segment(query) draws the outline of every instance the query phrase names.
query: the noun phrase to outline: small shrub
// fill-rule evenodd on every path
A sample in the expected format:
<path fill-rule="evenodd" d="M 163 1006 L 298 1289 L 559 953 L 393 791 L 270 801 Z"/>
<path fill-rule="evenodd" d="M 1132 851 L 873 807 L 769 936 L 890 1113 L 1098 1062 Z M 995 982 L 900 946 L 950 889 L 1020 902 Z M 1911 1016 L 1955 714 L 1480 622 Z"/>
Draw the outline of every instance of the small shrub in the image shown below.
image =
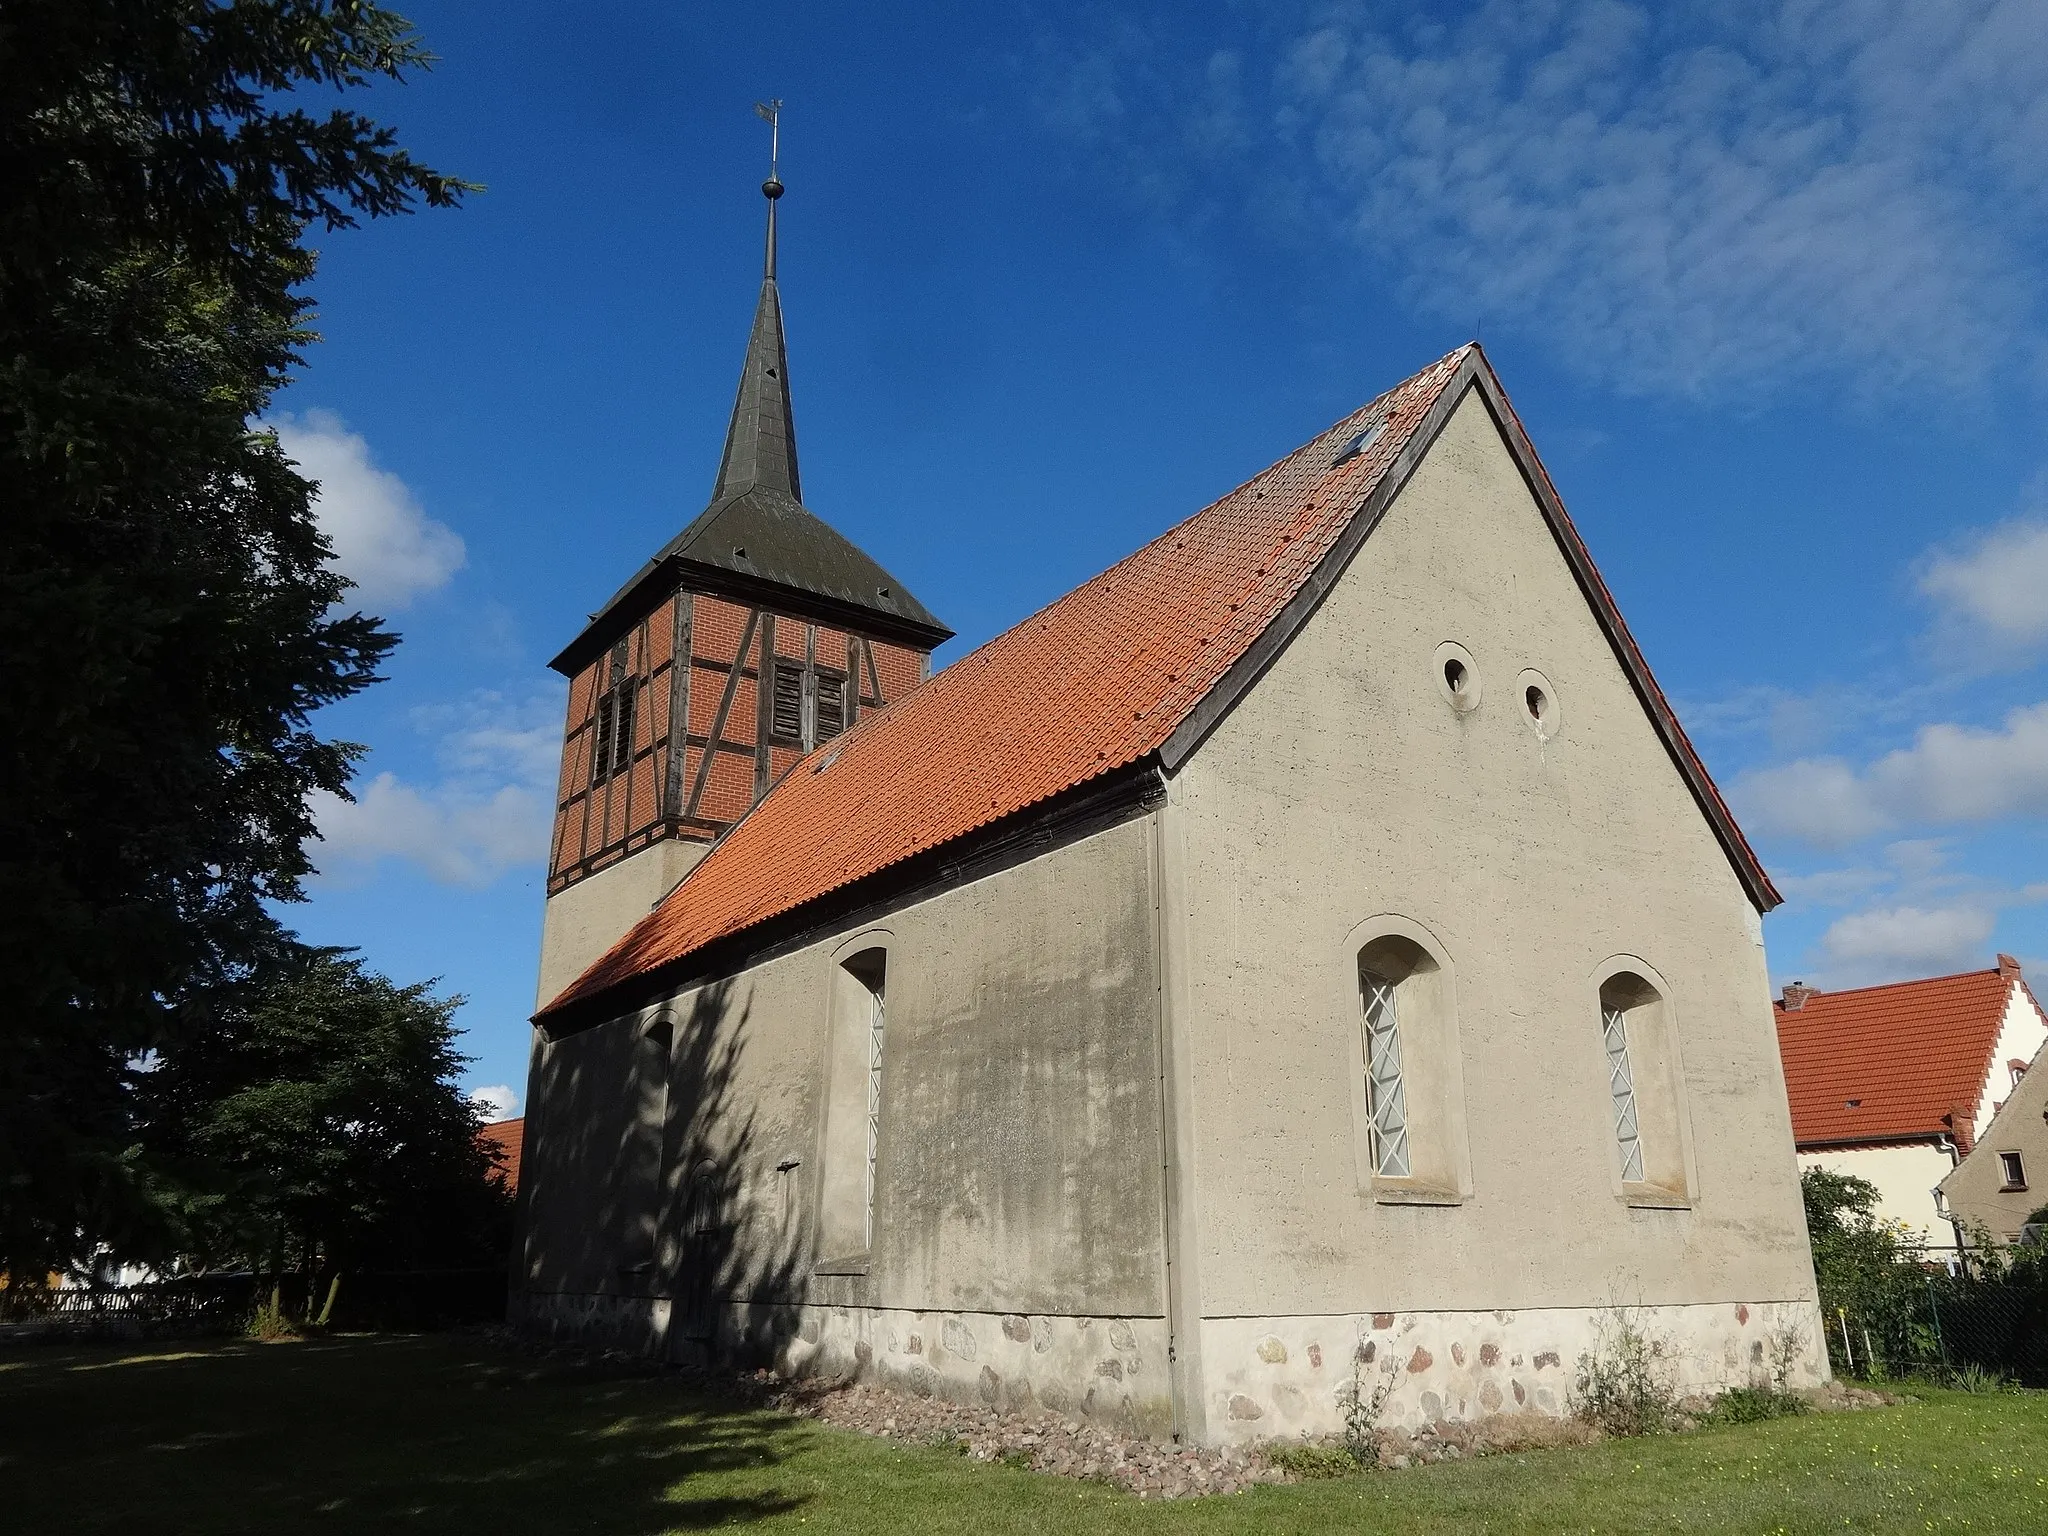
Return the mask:
<path fill-rule="evenodd" d="M 274 1285 L 267 1301 L 258 1305 L 245 1327 L 246 1336 L 259 1342 L 277 1342 L 298 1337 L 302 1329 L 285 1312 L 281 1303 L 281 1287 Z"/>
<path fill-rule="evenodd" d="M 997 1458 L 1002 1465 L 1013 1470 L 1031 1470 L 1033 1466 L 1033 1455 L 1029 1450 L 1013 1447 L 1002 1450 Z"/>
<path fill-rule="evenodd" d="M 2007 1390 L 2009 1384 L 2003 1376 L 1973 1363 L 1951 1371 L 1945 1384 L 1957 1391 L 1975 1394 L 1990 1394 Z"/>
<path fill-rule="evenodd" d="M 1303 1480 L 1317 1480 L 1351 1476 L 1364 1470 L 1365 1465 L 1349 1447 L 1298 1443 L 1266 1447 L 1265 1458 L 1269 1463 Z"/>
<path fill-rule="evenodd" d="M 1663 1432 L 1671 1427 L 1678 1411 L 1672 1346 L 1667 1339 L 1649 1332 L 1642 1324 L 1639 1309 L 1615 1303 L 1604 1309 L 1595 1319 L 1595 1347 L 1579 1356 L 1573 1406 L 1577 1416 L 1614 1436 L 1637 1436 Z"/>
<path fill-rule="evenodd" d="M 1766 1346 L 1770 1361 L 1772 1387 L 1778 1396 L 1788 1396 L 1793 1369 L 1806 1352 L 1808 1337 L 1804 1321 L 1797 1318 L 1786 1318 L 1767 1331 Z"/>
<path fill-rule="evenodd" d="M 1727 1424 L 1755 1423 L 1806 1413 L 1811 1405 L 1795 1394 L 1769 1387 L 1738 1387 L 1723 1393 L 1699 1418 L 1702 1423 Z"/>
<path fill-rule="evenodd" d="M 1397 1369 L 1393 1361 L 1385 1362 L 1378 1384 L 1368 1384 L 1365 1350 L 1362 1344 L 1354 1354 L 1352 1379 L 1338 1394 L 1345 1421 L 1345 1448 L 1359 1468 L 1378 1466 L 1380 1451 L 1377 1434 L 1378 1419 L 1396 1387 Z"/>

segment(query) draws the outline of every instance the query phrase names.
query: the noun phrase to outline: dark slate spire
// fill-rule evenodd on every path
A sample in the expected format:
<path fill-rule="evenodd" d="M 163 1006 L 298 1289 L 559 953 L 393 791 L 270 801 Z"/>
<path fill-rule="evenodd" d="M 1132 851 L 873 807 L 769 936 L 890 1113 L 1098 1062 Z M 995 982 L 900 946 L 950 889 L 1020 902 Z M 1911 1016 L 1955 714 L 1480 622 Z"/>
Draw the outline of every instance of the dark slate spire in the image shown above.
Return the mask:
<path fill-rule="evenodd" d="M 711 503 L 598 611 L 580 635 L 550 665 L 569 674 L 679 580 L 706 589 L 767 596 L 782 602 L 801 595 L 798 610 L 814 609 L 825 619 L 930 649 L 953 633 L 870 557 L 802 504 L 776 265 L 778 201 L 784 193 L 771 151 L 771 173 L 761 189 L 768 202 L 763 279 L 744 366 Z M 756 108 L 778 132 L 779 101 Z"/>
<path fill-rule="evenodd" d="M 779 491 L 800 502 L 801 492 L 788 381 L 785 340 L 775 268 L 776 242 L 776 203 L 783 185 L 771 175 L 763 189 L 769 200 L 765 270 L 744 365 L 713 496 L 714 503 L 756 488 Z"/>

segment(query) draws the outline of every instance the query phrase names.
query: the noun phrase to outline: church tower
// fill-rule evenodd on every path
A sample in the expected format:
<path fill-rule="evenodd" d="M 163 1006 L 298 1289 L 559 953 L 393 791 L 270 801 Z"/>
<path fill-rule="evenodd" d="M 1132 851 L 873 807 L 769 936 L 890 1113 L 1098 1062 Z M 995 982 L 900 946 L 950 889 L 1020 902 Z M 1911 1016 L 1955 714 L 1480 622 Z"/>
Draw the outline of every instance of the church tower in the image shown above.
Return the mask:
<path fill-rule="evenodd" d="M 952 633 L 878 564 L 803 505 L 776 266 L 776 206 L 784 190 L 770 158 L 764 276 L 714 492 L 707 508 L 626 582 L 549 665 L 571 681 L 548 875 L 538 999 L 544 1005 L 674 888 L 719 837 L 802 757 L 926 678 L 931 651 Z"/>

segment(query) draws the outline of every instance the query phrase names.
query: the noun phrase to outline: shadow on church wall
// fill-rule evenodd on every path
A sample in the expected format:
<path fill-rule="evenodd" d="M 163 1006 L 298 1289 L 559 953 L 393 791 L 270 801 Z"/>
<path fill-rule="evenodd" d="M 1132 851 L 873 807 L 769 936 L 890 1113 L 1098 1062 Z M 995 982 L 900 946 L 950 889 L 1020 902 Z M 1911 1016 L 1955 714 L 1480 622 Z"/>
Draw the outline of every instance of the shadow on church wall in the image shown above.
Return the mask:
<path fill-rule="evenodd" d="M 770 1165 L 757 1144 L 756 1112 L 734 1102 L 751 1012 L 731 979 L 703 987 L 677 1004 L 615 1020 L 544 1044 L 537 1053 L 530 1089 L 521 1196 L 521 1240 L 514 1279 L 513 1318 L 526 1326 L 683 1363 L 700 1363 L 718 1354 L 765 1358 L 796 1329 L 804 1233 L 797 1164 Z"/>

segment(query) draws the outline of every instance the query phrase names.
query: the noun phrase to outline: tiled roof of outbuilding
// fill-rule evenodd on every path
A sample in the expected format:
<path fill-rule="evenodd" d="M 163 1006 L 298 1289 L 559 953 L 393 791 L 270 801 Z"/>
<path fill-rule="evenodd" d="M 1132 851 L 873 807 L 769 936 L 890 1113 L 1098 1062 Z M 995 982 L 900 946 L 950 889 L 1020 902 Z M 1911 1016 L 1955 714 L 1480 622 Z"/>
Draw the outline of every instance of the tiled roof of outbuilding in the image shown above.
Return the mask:
<path fill-rule="evenodd" d="M 1774 1008 L 1796 1144 L 1802 1149 L 1954 1135 L 1966 1152 L 2015 974 L 1993 969 L 1835 992 L 1810 992 L 1801 1007 L 1789 1009 L 1781 999 Z"/>
<path fill-rule="evenodd" d="M 523 1145 L 523 1117 L 484 1124 L 479 1133 L 479 1138 L 487 1147 L 495 1149 L 502 1157 L 496 1172 L 502 1177 L 508 1191 L 516 1193 L 519 1183 Z"/>
<path fill-rule="evenodd" d="M 895 865 L 1182 742 L 1212 724 L 1219 685 L 1260 665 L 1260 639 L 1284 615 L 1305 615 L 1342 563 L 1326 560 L 1376 493 L 1396 491 L 1469 382 L 1484 386 L 1531 471 L 1546 514 L 1661 733 L 1753 896 L 1766 909 L 1777 897 L 1658 690 L 1475 343 L 1450 354 L 1344 419 L 1239 488 L 977 650 L 792 769 L 657 908 L 541 1012 L 550 1016 Z"/>

